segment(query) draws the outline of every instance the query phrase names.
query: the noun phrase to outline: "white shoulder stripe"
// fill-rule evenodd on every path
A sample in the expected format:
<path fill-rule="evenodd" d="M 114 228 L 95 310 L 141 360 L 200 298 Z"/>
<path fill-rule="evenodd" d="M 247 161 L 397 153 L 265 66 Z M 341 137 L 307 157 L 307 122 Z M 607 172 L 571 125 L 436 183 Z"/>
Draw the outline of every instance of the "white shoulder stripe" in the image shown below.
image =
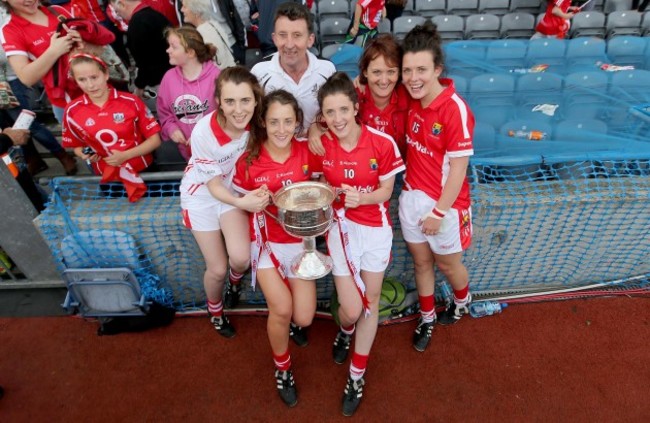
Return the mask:
<path fill-rule="evenodd" d="M 399 151 L 399 149 L 393 138 L 389 135 L 372 127 L 368 125 L 366 125 L 368 130 L 372 133 L 383 137 L 390 141 L 393 147 L 395 157 L 401 157 L 401 155 Z"/>
<path fill-rule="evenodd" d="M 465 139 L 471 138 L 468 127 L 468 113 L 466 104 L 462 100 L 455 92 L 450 98 L 455 102 L 458 107 L 460 113 L 462 126 L 463 130 L 463 135 Z"/>

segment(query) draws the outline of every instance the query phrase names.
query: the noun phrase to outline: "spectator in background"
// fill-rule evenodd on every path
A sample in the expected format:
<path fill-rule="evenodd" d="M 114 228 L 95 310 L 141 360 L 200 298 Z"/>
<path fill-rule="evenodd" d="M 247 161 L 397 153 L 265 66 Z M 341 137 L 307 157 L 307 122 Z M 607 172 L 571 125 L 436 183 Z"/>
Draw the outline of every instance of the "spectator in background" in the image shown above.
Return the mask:
<path fill-rule="evenodd" d="M 9 128 L 4 128 L 0 134 L 0 155 L 4 164 L 6 164 L 14 177 L 38 212 L 44 210 L 44 198 L 42 193 L 35 184 L 33 179 L 27 170 L 20 169 L 17 164 L 11 162 L 10 157 L 4 157 L 13 146 L 23 146 L 29 141 L 29 131 Z"/>
<path fill-rule="evenodd" d="M 555 38 L 564 39 L 569 30 L 570 26 L 570 21 L 575 15 L 579 9 L 575 7 L 571 6 L 571 0 L 550 0 L 548 3 L 547 9 L 544 16 L 537 26 L 536 28 L 536 32 L 530 39 L 543 38 Z"/>
<path fill-rule="evenodd" d="M 216 48 L 216 53 L 214 58 L 218 67 L 222 70 L 229 67 L 235 66 L 236 62 L 231 49 L 233 40 L 232 33 L 227 25 L 219 22 L 210 0 L 183 0 L 181 10 L 184 16 L 184 21 L 195 26 L 206 44 L 213 44 Z"/>
<path fill-rule="evenodd" d="M 279 89 L 285 89 L 296 97 L 304 114 L 302 125 L 303 131 L 309 129 L 312 124 L 319 109 L 317 98 L 318 90 L 335 70 L 334 66 L 331 62 L 319 59 L 309 51 L 315 41 L 312 16 L 308 9 L 299 3 L 286 2 L 278 6 L 274 21 L 273 41 L 278 50 L 266 61 L 260 62 L 253 67 L 252 72 L 259 80 L 266 93 Z"/>
<path fill-rule="evenodd" d="M 650 0 L 633 0 L 632 3 L 632 10 L 636 10 L 639 12 L 643 13 L 646 9 Z"/>
<path fill-rule="evenodd" d="M 227 40 L 237 64 L 245 65 L 245 54 L 247 45 L 246 36 L 246 29 L 234 3 L 233 0 L 210 0 L 212 3 L 216 21 L 224 27 L 230 30 Z M 213 6 L 216 2 L 217 7 Z"/>
<path fill-rule="evenodd" d="M 9 63 L 22 83 L 30 87 L 42 81 L 57 121 L 62 122 L 64 108 L 68 100 L 79 95 L 80 91 L 73 85 L 66 84 L 67 75 L 59 75 L 61 60 L 64 64 L 68 59 L 68 53 L 83 43 L 80 33 L 74 30 L 67 31 L 63 34 L 56 32 L 59 21 L 56 15 L 36 1 L 27 3 L 22 0 L 4 0 L 0 4 L 9 10 L 10 18 L 6 24 L 1 27 L 2 46 L 7 56 Z M 70 17 L 69 13 L 59 6 L 52 6 L 53 10 L 65 17 Z"/>
<path fill-rule="evenodd" d="M 64 150 L 51 132 L 36 119 L 32 123 L 30 129 L 32 137 L 44 147 L 52 153 L 61 163 L 67 175 L 73 175 L 77 173 L 77 165 L 75 160 Z M 8 64 L 3 48 L 0 48 L 0 71 L 4 73 L 13 93 L 20 104 L 18 107 L 2 110 L 12 122 L 17 119 L 22 109 L 31 110 L 28 94 L 31 89 L 25 86 L 17 77 L 12 68 Z M 34 176 L 41 171 L 47 169 L 47 165 L 42 159 L 32 143 L 27 143 L 24 147 L 26 160 L 28 165 L 29 172 Z M 2 21 L 2 14 L 0 14 L 0 21 Z"/>
<path fill-rule="evenodd" d="M 386 18 L 392 22 L 398 17 L 402 16 L 404 10 L 408 0 L 386 0 Z"/>
<path fill-rule="evenodd" d="M 146 191 L 146 186 L 138 174 L 153 163 L 152 152 L 160 146 L 160 126 L 141 99 L 133 94 L 118 91 L 108 85 L 108 67 L 100 58 L 82 53 L 71 56 L 70 68 L 73 77 L 83 91 L 84 95 L 70 102 L 65 109 L 62 138 L 64 145 L 74 149 L 76 155 L 91 164 L 95 173 L 102 176 L 101 182 L 121 181 L 124 185 L 130 202 L 137 201 Z M 87 152 L 86 147 L 92 149 Z"/>
<path fill-rule="evenodd" d="M 375 38 L 378 32 L 377 27 L 382 19 L 386 16 L 385 0 L 357 0 L 355 8 L 355 12 L 346 39 L 347 43 L 357 44 L 363 47 L 369 39 Z"/>
<path fill-rule="evenodd" d="M 204 116 L 215 110 L 216 106 L 214 97 L 215 81 L 220 71 L 213 61 L 215 50 L 214 45 L 204 43 L 200 33 L 192 26 L 183 26 L 179 28 L 168 28 L 165 33 L 169 46 L 167 50 L 169 57 L 169 63 L 175 66 L 164 75 L 159 90 L 157 100 L 158 117 L 162 128 L 162 139 L 173 141 L 186 162 L 191 157 L 190 140 L 191 132 L 198 121 Z"/>
<path fill-rule="evenodd" d="M 150 109 L 155 111 L 156 104 L 155 99 L 159 85 L 164 75 L 171 67 L 167 53 L 167 45 L 163 34 L 165 29 L 172 25 L 166 17 L 152 8 L 141 0 L 110 0 L 117 14 L 128 23 L 127 38 L 127 46 L 135 62 L 137 69 L 137 75 L 134 82 L 136 88 L 134 92 L 137 96 L 145 100 Z"/>

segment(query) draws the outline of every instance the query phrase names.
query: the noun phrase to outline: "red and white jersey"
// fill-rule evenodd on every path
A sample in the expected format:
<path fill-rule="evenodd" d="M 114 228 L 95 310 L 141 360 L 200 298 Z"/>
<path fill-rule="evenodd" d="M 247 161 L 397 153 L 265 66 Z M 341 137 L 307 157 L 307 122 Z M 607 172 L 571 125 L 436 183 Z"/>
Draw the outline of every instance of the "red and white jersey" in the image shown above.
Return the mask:
<path fill-rule="evenodd" d="M 553 8 L 558 7 L 562 12 L 567 13 L 571 4 L 571 0 L 550 0 L 547 5 L 547 9 L 544 16 L 536 27 L 536 31 L 548 36 L 557 36 L 563 39 L 570 26 L 570 20 L 562 18 L 561 16 L 557 16 L 553 14 Z"/>
<path fill-rule="evenodd" d="M 315 174 L 323 174 L 328 183 L 337 188 L 344 184 L 353 186 L 362 192 L 372 192 L 378 188 L 381 181 L 391 178 L 406 168 L 396 144 L 391 137 L 373 128 L 362 124 L 361 134 L 357 145 L 352 151 L 348 152 L 343 149 L 335 135 L 330 132 L 331 139 L 325 134 L 321 138 L 325 152 L 325 156 L 319 156 L 314 170 Z M 388 208 L 388 201 L 379 204 L 364 205 L 346 210 L 345 214 L 348 219 L 359 224 L 376 227 L 392 226 Z M 334 207 L 339 208 L 344 206 L 344 201 L 335 201 Z"/>
<path fill-rule="evenodd" d="M 140 144 L 162 130 L 151 112 L 140 98 L 130 93 L 120 92 L 110 87 L 108 101 L 100 107 L 94 104 L 86 94 L 69 103 L 65 109 L 64 113 L 62 133 L 62 145 L 66 148 L 84 147 L 89 146 L 101 157 L 106 157 L 113 151 L 126 151 Z M 128 160 L 135 169 L 142 169 L 150 165 L 154 159 L 151 153 Z M 97 163 L 92 164 L 97 173 L 101 173 Z"/>
<path fill-rule="evenodd" d="M 9 18 L 0 30 L 1 43 L 7 57 L 16 56 L 25 56 L 31 61 L 35 60 L 39 57 L 49 48 L 51 38 L 54 33 L 59 23 L 57 17 L 52 14 L 43 6 L 38 7 L 48 18 L 47 26 L 37 25 L 13 13 L 9 15 Z M 57 88 L 54 83 L 53 70 L 56 66 L 48 71 L 43 80 L 45 90 L 52 104 L 58 107 L 65 107 L 66 102 L 62 95 L 53 93 Z M 63 7 L 52 6 L 56 12 L 67 18 L 72 17 Z M 68 55 L 66 54 L 58 59 L 68 61 Z M 67 77 L 63 75 L 60 82 L 61 85 Z"/>
<path fill-rule="evenodd" d="M 376 28 L 381 20 L 382 11 L 385 6 L 385 0 L 358 0 L 358 3 L 362 10 L 361 23 L 368 28 L 372 29 Z"/>
<path fill-rule="evenodd" d="M 359 109 L 361 122 L 366 124 L 371 127 L 390 135 L 397 144 L 401 152 L 405 152 L 405 138 L 408 113 L 410 106 L 411 98 L 403 84 L 398 84 L 394 90 L 388 105 L 381 111 L 375 104 L 370 89 L 366 88 L 363 94 L 358 90 L 359 100 Z"/>
<path fill-rule="evenodd" d="M 206 184 L 215 177 L 220 176 L 224 186 L 233 191 L 232 184 L 236 162 L 244 152 L 249 138 L 249 132 L 245 131 L 239 139 L 233 139 L 218 125 L 216 112 L 212 112 L 200 120 L 193 129 L 191 139 L 192 156 L 188 162 L 180 188 L 181 196 L 190 196 L 196 198 L 202 197 L 208 199 L 218 200 L 211 195 Z"/>
<path fill-rule="evenodd" d="M 244 153 L 237 163 L 233 184 L 234 189 L 244 194 L 266 185 L 270 191 L 274 193 L 285 186 L 298 182 L 310 181 L 316 157 L 310 154 L 307 142 L 300 142 L 294 139 L 291 145 L 291 153 L 288 159 L 283 163 L 276 162 L 270 155 L 267 149 L 263 145 L 257 158 L 249 166 L 246 161 L 249 153 Z M 267 237 L 269 241 L 279 243 L 294 243 L 301 242 L 301 240 L 286 233 L 277 221 L 267 215 L 266 220 Z M 253 226 L 253 215 L 250 213 L 250 228 L 251 240 L 255 240 L 255 232 Z M 266 210 L 273 215 L 277 217 L 277 207 L 271 203 Z"/>
<path fill-rule="evenodd" d="M 465 102 L 455 91 L 452 79 L 440 79 L 441 84 L 446 87 L 433 101 L 428 107 L 422 108 L 420 101 L 413 102 L 412 108 L 409 112 L 406 141 L 407 145 L 407 160 L 408 166 L 405 176 L 405 189 L 416 189 L 422 191 L 435 200 L 439 200 L 450 170 L 449 159 L 473 155 L 473 132 L 475 123 L 473 114 Z M 458 209 L 467 209 L 470 205 L 470 192 L 468 183 L 465 178 L 460 192 L 452 207 Z"/>

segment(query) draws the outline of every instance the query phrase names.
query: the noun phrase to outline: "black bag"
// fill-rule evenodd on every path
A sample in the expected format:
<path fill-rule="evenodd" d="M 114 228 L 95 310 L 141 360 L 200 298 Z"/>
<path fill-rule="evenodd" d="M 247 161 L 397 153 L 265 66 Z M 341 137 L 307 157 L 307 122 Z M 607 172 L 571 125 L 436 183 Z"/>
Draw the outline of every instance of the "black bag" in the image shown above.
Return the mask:
<path fill-rule="evenodd" d="M 144 316 L 105 317 L 99 318 L 100 326 L 97 333 L 99 336 L 106 335 L 113 335 L 125 332 L 141 332 L 153 328 L 167 326 L 171 324 L 175 316 L 175 310 L 153 302 L 150 307 L 148 313 Z"/>

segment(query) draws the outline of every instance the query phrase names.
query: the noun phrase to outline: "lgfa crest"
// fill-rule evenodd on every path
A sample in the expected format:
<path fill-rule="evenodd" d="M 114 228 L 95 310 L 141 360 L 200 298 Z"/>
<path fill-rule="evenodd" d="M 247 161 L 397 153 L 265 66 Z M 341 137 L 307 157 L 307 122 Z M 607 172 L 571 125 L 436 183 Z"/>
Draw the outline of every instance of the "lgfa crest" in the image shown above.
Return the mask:
<path fill-rule="evenodd" d="M 442 130 L 442 125 L 439 123 L 434 123 L 432 127 L 432 134 L 436 136 L 440 135 L 440 134 Z"/>
<path fill-rule="evenodd" d="M 122 123 L 126 120 L 125 119 L 124 113 L 113 113 L 113 117 L 114 123 Z"/>
<path fill-rule="evenodd" d="M 309 167 L 306 163 L 305 165 L 302 165 L 302 170 L 304 175 L 308 175 L 309 173 Z"/>
<path fill-rule="evenodd" d="M 370 169 L 373 170 L 377 170 L 378 168 L 377 160 L 375 158 L 371 158 L 370 161 Z"/>

